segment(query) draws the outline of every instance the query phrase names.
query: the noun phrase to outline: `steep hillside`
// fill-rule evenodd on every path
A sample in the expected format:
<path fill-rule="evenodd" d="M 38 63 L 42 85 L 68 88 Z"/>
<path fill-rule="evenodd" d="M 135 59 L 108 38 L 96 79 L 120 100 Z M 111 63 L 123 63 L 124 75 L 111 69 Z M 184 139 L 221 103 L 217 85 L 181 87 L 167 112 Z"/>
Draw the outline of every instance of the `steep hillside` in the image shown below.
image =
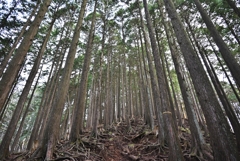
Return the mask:
<path fill-rule="evenodd" d="M 59 141 L 57 145 L 54 153 L 55 161 L 59 160 L 82 161 L 138 161 L 168 161 L 168 154 L 169 150 L 166 142 L 164 146 L 161 146 L 158 142 L 158 131 L 156 126 L 153 131 L 149 129 L 149 127 L 145 125 L 142 119 L 131 119 L 131 128 L 128 128 L 124 122 L 120 122 L 112 125 L 110 129 L 105 131 L 101 124 L 98 128 L 99 134 L 97 138 L 92 137 L 90 132 L 87 129 L 81 137 L 82 139 L 75 143 L 71 143 L 67 140 L 63 140 Z M 178 135 L 181 141 L 181 145 L 184 156 L 187 161 L 196 161 L 200 160 L 202 161 L 206 160 L 210 161 L 212 157 L 211 151 L 203 151 L 205 159 L 200 156 L 195 155 L 193 150 L 191 150 L 191 142 L 190 131 L 187 125 L 187 119 L 185 122 L 185 127 L 179 128 Z M 28 151 L 20 153 L 12 154 L 9 160 L 17 160 L 15 161 L 29 160 L 29 158 L 36 153 L 38 149 L 32 151 Z M 42 158 L 31 158 L 30 160 L 42 160 Z"/>

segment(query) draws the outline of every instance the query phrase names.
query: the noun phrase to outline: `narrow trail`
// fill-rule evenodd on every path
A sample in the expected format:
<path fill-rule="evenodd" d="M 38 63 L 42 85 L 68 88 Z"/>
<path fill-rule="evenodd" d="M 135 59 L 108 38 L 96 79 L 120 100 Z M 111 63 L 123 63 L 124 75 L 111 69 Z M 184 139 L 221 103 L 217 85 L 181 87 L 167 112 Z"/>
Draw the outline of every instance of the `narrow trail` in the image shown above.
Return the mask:
<path fill-rule="evenodd" d="M 114 127 L 114 129 L 110 129 L 107 133 L 108 134 L 104 133 L 101 135 L 99 135 L 99 142 L 103 144 L 106 148 L 102 150 L 100 154 L 102 155 L 104 161 L 105 160 L 117 160 L 121 161 L 132 160 L 154 160 L 162 158 L 167 158 L 167 152 L 166 154 L 158 155 L 156 155 L 160 153 L 161 150 L 157 140 L 157 133 L 151 131 L 147 128 L 146 127 L 141 120 L 137 120 L 137 121 L 132 120 L 131 123 L 131 127 L 129 130 L 126 124 L 122 123 L 121 123 Z"/>
<path fill-rule="evenodd" d="M 92 137 L 90 131 L 86 130 L 82 136 L 81 134 L 81 140 L 75 143 L 71 143 L 68 141 L 63 140 L 59 141 L 56 147 L 54 154 L 54 161 L 167 161 L 169 151 L 167 145 L 161 147 L 158 143 L 157 133 L 157 129 L 151 131 L 144 123 L 141 119 L 136 120 L 132 119 L 131 122 L 131 126 L 130 130 L 124 122 L 120 122 L 112 125 L 110 129 L 106 130 L 100 125 L 98 129 L 99 130 L 99 134 L 97 138 Z M 190 144 L 191 146 L 190 134 L 188 128 L 182 128 L 179 131 L 179 136 L 185 160 L 188 161 L 196 161 L 203 160 L 198 157 L 189 155 L 191 154 Z M 23 161 L 28 160 L 31 155 L 34 151 L 30 152 L 25 152 L 13 154 L 10 156 L 9 160 Z M 40 158 L 30 159 L 31 160 L 39 160 Z"/>

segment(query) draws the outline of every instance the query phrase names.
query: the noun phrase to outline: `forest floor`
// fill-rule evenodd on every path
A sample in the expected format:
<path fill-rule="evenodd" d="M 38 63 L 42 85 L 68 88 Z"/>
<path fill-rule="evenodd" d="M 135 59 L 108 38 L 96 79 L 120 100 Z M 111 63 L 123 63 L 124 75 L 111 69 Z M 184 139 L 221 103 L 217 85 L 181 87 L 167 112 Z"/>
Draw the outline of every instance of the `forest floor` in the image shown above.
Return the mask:
<path fill-rule="evenodd" d="M 122 122 L 113 125 L 109 130 L 104 130 L 100 125 L 99 130 L 98 138 L 97 139 L 91 136 L 91 132 L 86 130 L 81 137 L 81 141 L 77 143 L 70 143 L 67 141 L 61 140 L 57 145 L 54 154 L 54 161 L 60 160 L 71 161 L 168 161 L 169 150 L 167 145 L 161 147 L 158 143 L 157 133 L 157 129 L 152 131 L 144 123 L 141 119 L 136 120 L 132 119 L 131 122 L 131 127 L 132 128 L 128 129 L 126 123 Z M 192 155 L 191 146 L 190 131 L 186 125 L 185 127 L 179 128 L 178 132 L 178 136 L 180 140 L 181 145 L 183 154 L 186 161 L 201 161 L 206 159 L 200 159 L 198 156 Z M 34 152 L 23 152 L 21 153 L 12 154 L 9 159 L 18 161 L 33 160 L 28 157 Z M 210 151 L 208 155 L 212 155 Z"/>

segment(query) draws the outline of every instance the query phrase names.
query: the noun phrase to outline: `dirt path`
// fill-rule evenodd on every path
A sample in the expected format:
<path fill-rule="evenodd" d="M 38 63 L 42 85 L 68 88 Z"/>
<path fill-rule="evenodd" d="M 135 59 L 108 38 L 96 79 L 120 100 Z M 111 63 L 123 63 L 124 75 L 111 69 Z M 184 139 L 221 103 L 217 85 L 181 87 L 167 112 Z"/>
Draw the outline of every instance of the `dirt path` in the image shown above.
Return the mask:
<path fill-rule="evenodd" d="M 144 123 L 141 119 L 136 120 L 132 119 L 131 122 L 131 126 L 130 130 L 124 122 L 120 122 L 115 124 L 109 129 L 105 131 L 100 125 L 98 129 L 99 133 L 97 139 L 91 136 L 91 132 L 87 130 L 85 132 L 81 137 L 80 141 L 75 143 L 71 143 L 67 141 L 62 140 L 57 144 L 56 149 L 54 153 L 54 161 L 60 160 L 63 161 L 128 161 L 168 161 L 168 149 L 167 145 L 163 146 L 159 145 L 156 130 L 151 131 Z M 190 135 L 186 129 L 179 131 L 179 136 L 184 156 L 187 161 L 197 161 L 201 159 L 195 156 L 190 156 L 191 151 L 190 146 Z M 10 156 L 10 160 L 23 161 L 28 160 L 33 152 L 22 152 L 24 153 L 13 154 Z M 33 159 L 29 159 L 32 161 Z"/>
<path fill-rule="evenodd" d="M 99 135 L 99 142 L 103 144 L 105 148 L 99 153 L 103 156 L 103 160 L 112 161 L 110 160 L 116 161 L 116 160 L 120 161 L 133 160 L 158 160 L 162 159 L 167 158 L 167 155 L 157 155 L 159 154 L 161 150 L 158 144 L 157 137 L 157 135 L 146 127 L 141 120 L 135 121 L 131 120 L 131 127 L 129 130 L 126 124 L 122 123 L 121 123 L 114 128 L 116 129 L 112 129 L 106 133 L 105 132 L 101 135 Z"/>

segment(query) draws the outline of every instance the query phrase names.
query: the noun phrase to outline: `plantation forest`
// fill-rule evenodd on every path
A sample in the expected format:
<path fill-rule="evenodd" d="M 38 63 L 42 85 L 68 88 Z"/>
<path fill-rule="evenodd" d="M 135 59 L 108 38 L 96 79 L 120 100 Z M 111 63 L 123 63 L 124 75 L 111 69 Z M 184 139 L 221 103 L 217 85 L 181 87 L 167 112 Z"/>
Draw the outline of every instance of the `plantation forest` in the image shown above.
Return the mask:
<path fill-rule="evenodd" d="M 234 0 L 56 0 L 0 0 L 0 11 L 0 161 L 138 161 L 240 161 L 240 0 Z"/>

